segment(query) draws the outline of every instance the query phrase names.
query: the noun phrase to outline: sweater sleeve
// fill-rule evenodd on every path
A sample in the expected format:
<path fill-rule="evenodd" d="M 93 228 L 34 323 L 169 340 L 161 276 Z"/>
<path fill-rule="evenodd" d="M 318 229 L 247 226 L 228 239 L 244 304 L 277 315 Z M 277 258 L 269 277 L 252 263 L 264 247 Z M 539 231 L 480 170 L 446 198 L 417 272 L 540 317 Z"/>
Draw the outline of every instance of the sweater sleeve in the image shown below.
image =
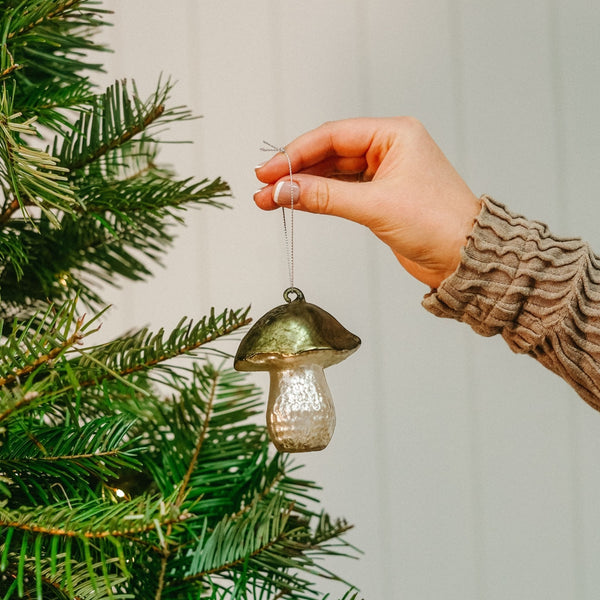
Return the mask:
<path fill-rule="evenodd" d="M 527 353 L 568 382 L 586 402 L 600 411 L 600 260 L 581 239 L 560 238 L 552 234 L 544 224 L 514 214 L 490 197 L 483 196 L 482 208 L 466 245 L 462 251 L 461 263 L 455 272 L 423 299 L 423 307 L 437 316 L 455 319 L 467 323 L 478 333 L 485 336 L 500 334 L 515 353 Z"/>

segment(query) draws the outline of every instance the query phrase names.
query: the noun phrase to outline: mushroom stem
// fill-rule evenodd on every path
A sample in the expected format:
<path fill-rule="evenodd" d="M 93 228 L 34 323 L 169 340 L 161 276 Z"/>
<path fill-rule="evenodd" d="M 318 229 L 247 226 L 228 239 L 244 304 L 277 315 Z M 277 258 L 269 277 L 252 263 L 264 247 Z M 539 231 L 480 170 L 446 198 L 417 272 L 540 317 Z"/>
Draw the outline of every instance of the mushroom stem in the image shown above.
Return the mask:
<path fill-rule="evenodd" d="M 273 443 L 280 452 L 304 452 L 321 450 L 327 446 L 333 435 L 335 424 L 335 408 L 322 366 L 314 363 L 304 363 L 287 368 L 270 371 L 270 387 L 267 411 L 267 423 L 269 434 Z"/>

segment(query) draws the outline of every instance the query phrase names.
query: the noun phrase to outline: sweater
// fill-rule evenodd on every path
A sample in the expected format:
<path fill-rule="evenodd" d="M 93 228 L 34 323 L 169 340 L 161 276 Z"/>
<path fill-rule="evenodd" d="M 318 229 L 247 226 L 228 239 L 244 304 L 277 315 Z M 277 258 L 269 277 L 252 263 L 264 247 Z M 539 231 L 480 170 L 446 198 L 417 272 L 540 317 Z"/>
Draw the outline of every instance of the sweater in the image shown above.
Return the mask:
<path fill-rule="evenodd" d="M 452 318 L 467 323 L 479 334 L 486 336 L 500 334 L 514 352 L 528 354 L 569 383 L 587 403 L 600 411 L 600 258 L 593 253 L 588 244 L 579 239 L 557 237 L 543 223 L 529 220 L 512 212 L 488 196 L 483 196 L 481 210 L 461 255 L 461 261 L 455 272 L 423 298 L 423 307 L 438 317 Z"/>

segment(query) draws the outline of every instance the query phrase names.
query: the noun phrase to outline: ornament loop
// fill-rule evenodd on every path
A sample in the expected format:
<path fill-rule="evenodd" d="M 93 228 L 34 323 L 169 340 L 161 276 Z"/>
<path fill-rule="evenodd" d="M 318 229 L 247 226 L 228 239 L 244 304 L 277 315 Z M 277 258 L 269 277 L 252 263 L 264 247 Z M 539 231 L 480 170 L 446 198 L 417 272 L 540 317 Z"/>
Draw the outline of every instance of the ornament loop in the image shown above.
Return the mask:
<path fill-rule="evenodd" d="M 291 303 L 289 302 L 305 301 L 304 295 L 300 289 L 292 286 L 288 288 L 284 291 L 283 296 L 286 302 Z M 295 296 L 293 299 L 291 296 L 293 293 Z"/>

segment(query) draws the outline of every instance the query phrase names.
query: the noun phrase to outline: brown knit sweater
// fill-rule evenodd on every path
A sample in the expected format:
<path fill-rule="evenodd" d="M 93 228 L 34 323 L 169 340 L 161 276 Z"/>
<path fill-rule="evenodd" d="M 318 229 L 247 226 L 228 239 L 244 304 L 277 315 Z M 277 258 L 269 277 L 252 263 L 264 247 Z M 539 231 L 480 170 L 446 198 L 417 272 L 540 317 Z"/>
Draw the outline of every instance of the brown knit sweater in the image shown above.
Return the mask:
<path fill-rule="evenodd" d="M 491 198 L 483 196 L 481 211 L 462 254 L 461 263 L 455 272 L 423 299 L 423 306 L 437 316 L 456 319 L 467 323 L 478 333 L 485 336 L 501 334 L 514 352 L 529 354 L 568 382 L 586 402 L 600 411 L 600 258 L 593 254 L 588 244 L 578 239 L 559 238 L 551 233 L 545 225 L 514 214 Z"/>

